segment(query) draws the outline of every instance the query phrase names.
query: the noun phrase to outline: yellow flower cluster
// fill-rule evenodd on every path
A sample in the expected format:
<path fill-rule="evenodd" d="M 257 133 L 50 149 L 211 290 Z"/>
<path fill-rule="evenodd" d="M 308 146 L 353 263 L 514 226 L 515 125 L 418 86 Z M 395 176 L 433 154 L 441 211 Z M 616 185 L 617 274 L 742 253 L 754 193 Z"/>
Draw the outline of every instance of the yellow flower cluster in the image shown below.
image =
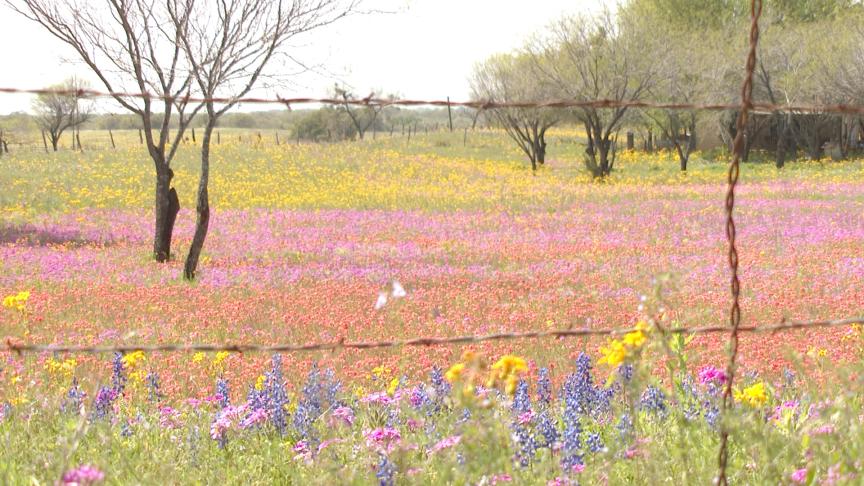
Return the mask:
<path fill-rule="evenodd" d="M 490 388 L 502 385 L 505 392 L 509 395 L 513 395 L 519 380 L 519 376 L 528 370 L 527 362 L 522 358 L 514 355 L 505 355 L 491 366 L 489 375 L 485 382 L 485 387 Z M 486 367 L 484 361 L 472 351 L 465 351 L 460 362 L 455 364 L 445 373 L 445 379 L 450 383 L 463 382 L 462 394 L 466 397 L 473 396 L 475 389 L 475 380 L 482 375 Z"/>
<path fill-rule="evenodd" d="M 639 321 L 636 325 L 634 330 L 624 335 L 622 339 L 610 339 L 607 346 L 599 348 L 603 356 L 598 362 L 607 364 L 613 367 L 617 367 L 638 352 L 648 340 L 648 334 L 650 330 L 650 326 L 645 321 Z"/>
<path fill-rule="evenodd" d="M 754 408 L 758 408 L 764 405 L 768 400 L 768 395 L 764 383 L 759 382 L 743 389 L 743 390 L 734 390 L 734 398 L 736 402 L 744 403 Z"/>
<path fill-rule="evenodd" d="M 261 391 L 263 390 L 265 386 L 266 378 L 264 375 L 259 375 L 256 380 L 256 382 L 254 386 L 256 391 Z"/>
<path fill-rule="evenodd" d="M 139 364 L 146 360 L 145 352 L 138 350 L 130 353 L 125 354 L 122 359 L 123 366 L 127 370 L 132 370 L 136 368 Z"/>
<path fill-rule="evenodd" d="M 30 291 L 21 291 L 16 294 L 10 295 L 4 298 L 2 303 L 3 307 L 16 310 L 22 313 L 26 308 L 26 304 L 29 299 L 30 295 Z"/>
<path fill-rule="evenodd" d="M 492 365 L 490 377 L 486 385 L 490 389 L 498 383 L 504 384 L 504 389 L 507 394 L 511 396 L 515 393 L 516 386 L 519 380 L 519 375 L 529 370 L 526 362 L 523 358 L 513 355 L 505 355 Z"/>
<path fill-rule="evenodd" d="M 77 366 L 77 361 L 72 358 L 68 358 L 61 361 L 49 357 L 45 364 L 45 368 L 49 373 L 62 376 L 67 379 L 71 378 Z"/>

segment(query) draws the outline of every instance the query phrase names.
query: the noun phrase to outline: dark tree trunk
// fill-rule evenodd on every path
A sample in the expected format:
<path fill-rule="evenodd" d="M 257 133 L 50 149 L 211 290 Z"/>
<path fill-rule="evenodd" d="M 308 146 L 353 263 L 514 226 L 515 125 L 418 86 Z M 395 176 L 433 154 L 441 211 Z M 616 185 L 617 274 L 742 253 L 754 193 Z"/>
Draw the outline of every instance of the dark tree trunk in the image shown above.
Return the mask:
<path fill-rule="evenodd" d="M 200 256 L 208 232 L 210 215 L 208 188 L 209 180 L 209 161 L 211 136 L 215 126 L 212 110 L 209 110 L 208 122 L 202 140 L 201 165 L 201 172 L 197 197 L 197 215 L 194 235 L 184 267 L 184 278 L 188 280 L 194 280 Z"/>
<path fill-rule="evenodd" d="M 59 138 L 59 135 L 56 135 L 52 133 L 49 136 L 54 153 L 58 151 Z M 74 147 L 74 142 L 73 145 Z"/>
<path fill-rule="evenodd" d="M 170 186 L 173 175 L 173 171 L 169 168 L 157 170 L 155 212 L 154 257 L 158 262 L 165 262 L 170 260 L 170 250 L 173 233 L 173 229 L 179 209 L 179 200 L 176 190 Z"/>

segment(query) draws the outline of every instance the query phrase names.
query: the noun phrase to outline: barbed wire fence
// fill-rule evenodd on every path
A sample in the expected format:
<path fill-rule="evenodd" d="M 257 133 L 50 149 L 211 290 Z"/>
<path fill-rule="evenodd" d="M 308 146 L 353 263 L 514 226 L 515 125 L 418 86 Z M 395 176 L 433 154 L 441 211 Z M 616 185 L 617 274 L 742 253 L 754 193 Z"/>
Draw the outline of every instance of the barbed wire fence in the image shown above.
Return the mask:
<path fill-rule="evenodd" d="M 0 87 L 0 94 L 58 95 L 75 96 L 82 99 L 114 98 L 162 100 L 195 103 L 281 104 L 290 110 L 294 105 L 345 105 L 375 107 L 458 107 L 474 109 L 477 117 L 486 110 L 514 108 L 562 109 L 587 108 L 623 108 L 738 112 L 736 131 L 727 178 L 727 189 L 724 206 L 730 278 L 729 326 L 679 327 L 662 329 L 663 334 L 730 334 L 726 368 L 727 380 L 723 391 L 722 412 L 726 413 L 733 405 L 732 395 L 739 349 L 739 340 L 742 333 L 774 333 L 812 329 L 864 325 L 864 316 L 839 319 L 802 321 L 786 320 L 770 325 L 741 325 L 740 290 L 736 226 L 734 216 L 736 191 L 745 142 L 745 130 L 749 115 L 756 112 L 775 113 L 814 113 L 864 116 L 864 106 L 845 104 L 773 104 L 753 101 L 753 80 L 759 41 L 759 24 L 763 0 L 751 0 L 751 18 L 748 49 L 739 103 L 684 103 L 602 99 L 594 100 L 561 100 L 519 101 L 472 100 L 466 101 L 374 98 L 350 99 L 304 97 L 258 97 L 226 98 L 173 97 L 143 92 L 109 92 L 86 89 L 73 90 Z M 266 344 L 250 343 L 179 343 L 88 346 L 18 342 L 10 338 L 0 345 L 0 352 L 21 354 L 30 353 L 71 353 L 92 354 L 141 351 L 152 352 L 204 352 L 223 351 L 241 353 L 290 353 L 352 349 L 360 350 L 409 347 L 421 347 L 525 339 L 559 338 L 624 335 L 633 328 L 597 329 L 571 327 L 566 329 L 438 337 L 424 336 L 405 340 L 349 341 L 343 339 L 327 342 Z M 728 446 L 731 432 L 721 420 L 716 484 L 728 485 Z"/>

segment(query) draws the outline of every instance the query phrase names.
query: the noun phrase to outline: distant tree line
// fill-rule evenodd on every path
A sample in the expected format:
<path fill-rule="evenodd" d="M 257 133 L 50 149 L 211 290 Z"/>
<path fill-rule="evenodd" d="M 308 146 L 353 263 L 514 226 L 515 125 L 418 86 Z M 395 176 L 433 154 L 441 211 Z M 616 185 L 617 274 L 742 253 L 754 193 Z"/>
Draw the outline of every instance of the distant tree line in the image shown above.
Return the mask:
<path fill-rule="evenodd" d="M 524 101 L 548 99 L 679 102 L 684 103 L 738 103 L 749 30 L 749 0 L 628 0 L 614 14 L 607 12 L 563 18 L 535 35 L 525 46 L 510 53 L 496 55 L 476 65 L 471 79 L 473 98 L 480 101 Z M 762 21 L 754 95 L 755 101 L 782 104 L 864 104 L 864 8 L 859 0 L 766 0 Z M 586 133 L 585 167 L 596 177 L 606 177 L 614 168 L 621 131 L 640 132 L 648 147 L 660 145 L 674 150 L 684 171 L 700 137 L 713 137 L 730 147 L 735 134 L 735 112 L 709 113 L 682 110 L 586 109 L 491 109 L 483 115 L 506 130 L 536 169 L 545 162 L 547 128 L 557 123 L 577 123 Z M 845 157 L 857 144 L 864 127 L 862 117 L 826 114 L 757 113 L 746 128 L 745 160 L 759 139 L 772 154 L 779 169 L 788 157 L 800 152 L 813 159 L 821 157 L 828 141 L 837 157 Z"/>

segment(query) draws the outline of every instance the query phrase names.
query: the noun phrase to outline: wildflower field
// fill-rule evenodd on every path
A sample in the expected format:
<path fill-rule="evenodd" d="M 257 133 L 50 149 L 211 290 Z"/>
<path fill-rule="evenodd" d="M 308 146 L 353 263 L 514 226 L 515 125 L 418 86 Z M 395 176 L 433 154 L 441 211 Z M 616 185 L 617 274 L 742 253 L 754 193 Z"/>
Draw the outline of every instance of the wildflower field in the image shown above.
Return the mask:
<path fill-rule="evenodd" d="M 195 146 L 182 147 L 174 166 L 181 205 L 171 263 L 151 262 L 153 170 L 134 133 L 118 135 L 119 148 L 49 154 L 22 150 L 0 158 L 0 335 L 12 342 L 81 345 L 165 343 L 294 343 L 367 341 L 568 328 L 633 328 L 615 339 L 552 339 L 488 342 L 470 345 L 311 352 L 276 355 L 253 353 L 2 354 L 0 368 L 0 484 L 36 484 L 709 484 L 716 473 L 719 422 L 728 423 L 731 434 L 730 480 L 736 484 L 860 484 L 864 479 L 864 338 L 859 326 L 743 336 L 733 411 L 719 416 L 727 341 L 724 334 L 667 336 L 663 327 L 726 325 L 729 299 L 724 219 L 725 159 L 698 155 L 684 174 L 669 154 L 622 153 L 610 180 L 595 183 L 581 168 L 579 134 L 561 129 L 550 138 L 551 159 L 535 175 L 499 132 L 439 133 L 334 144 L 277 144 L 238 132 L 214 146 L 210 191 L 213 216 L 197 282 L 182 281 L 182 258 L 192 238 L 197 165 Z M 791 161 L 782 171 L 763 163 L 743 164 L 737 209 L 744 325 L 864 315 L 864 161 Z"/>

